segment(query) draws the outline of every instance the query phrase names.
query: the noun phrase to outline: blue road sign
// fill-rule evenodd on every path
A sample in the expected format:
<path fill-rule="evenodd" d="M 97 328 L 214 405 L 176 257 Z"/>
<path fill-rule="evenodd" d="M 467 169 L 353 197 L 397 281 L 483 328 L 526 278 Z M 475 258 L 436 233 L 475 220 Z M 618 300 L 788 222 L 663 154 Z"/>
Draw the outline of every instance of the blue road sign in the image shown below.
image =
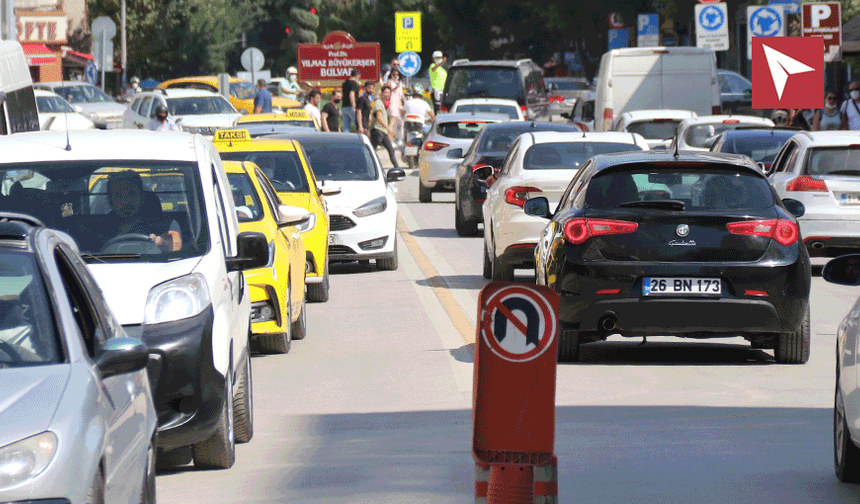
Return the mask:
<path fill-rule="evenodd" d="M 769 0 L 768 4 L 770 5 L 783 6 L 786 14 L 800 14 L 801 5 L 800 0 Z"/>
<path fill-rule="evenodd" d="M 767 37 L 776 36 L 782 32 L 783 15 L 774 8 L 763 6 L 753 10 L 749 18 L 749 30 L 753 37 Z"/>
<path fill-rule="evenodd" d="M 629 47 L 629 32 L 627 28 L 619 28 L 617 29 L 610 29 L 608 35 L 608 49 L 612 49 L 623 48 Z"/>
<path fill-rule="evenodd" d="M 719 31 L 724 27 L 726 20 L 722 10 L 712 5 L 701 10 L 699 17 L 699 25 L 707 31 Z"/>
<path fill-rule="evenodd" d="M 638 36 L 656 35 L 659 35 L 659 14 L 638 14 Z"/>
<path fill-rule="evenodd" d="M 421 67 L 421 58 L 416 52 L 410 51 L 399 53 L 398 58 L 400 66 L 400 71 L 404 76 L 411 77 L 417 74 Z"/>
<path fill-rule="evenodd" d="M 86 82 L 95 85 L 98 80 L 98 75 L 96 66 L 93 61 L 88 61 L 85 66 L 84 73 L 84 78 Z"/>

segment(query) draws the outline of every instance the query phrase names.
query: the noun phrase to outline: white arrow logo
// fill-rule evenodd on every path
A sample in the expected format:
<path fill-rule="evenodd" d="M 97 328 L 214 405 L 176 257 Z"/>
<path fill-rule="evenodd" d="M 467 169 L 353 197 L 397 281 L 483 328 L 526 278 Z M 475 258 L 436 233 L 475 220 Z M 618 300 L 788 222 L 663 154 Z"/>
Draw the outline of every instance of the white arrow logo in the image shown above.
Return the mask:
<path fill-rule="evenodd" d="M 781 99 L 787 80 L 788 75 L 792 75 L 800 73 L 812 72 L 814 69 L 793 58 L 770 47 L 762 44 L 765 54 L 768 66 L 778 95 L 778 99 Z"/>

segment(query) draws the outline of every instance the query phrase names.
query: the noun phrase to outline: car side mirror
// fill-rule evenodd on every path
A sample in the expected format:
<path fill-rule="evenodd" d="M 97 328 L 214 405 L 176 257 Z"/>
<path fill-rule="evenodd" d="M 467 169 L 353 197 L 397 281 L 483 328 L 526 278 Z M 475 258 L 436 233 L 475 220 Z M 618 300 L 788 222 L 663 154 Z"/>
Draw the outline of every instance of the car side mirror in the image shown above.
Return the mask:
<path fill-rule="evenodd" d="M 83 114 L 83 108 L 79 105 L 74 105 L 73 108 L 75 111 L 75 112 Z"/>
<path fill-rule="evenodd" d="M 481 180 L 485 181 L 491 177 L 494 173 L 493 167 L 489 165 L 485 165 L 473 171 L 473 174 L 477 180 Z"/>
<path fill-rule="evenodd" d="M 142 341 L 127 337 L 116 337 L 106 341 L 94 363 L 100 371 L 103 378 L 138 371 L 146 367 L 149 360 L 148 348 Z"/>
<path fill-rule="evenodd" d="M 458 148 L 454 149 L 450 149 L 446 155 L 447 158 L 452 159 L 462 159 L 463 157 L 463 149 L 461 148 Z"/>
<path fill-rule="evenodd" d="M 766 168 L 764 163 L 760 162 L 757 162 L 756 164 L 759 169 L 764 173 L 768 172 L 767 171 L 767 168 Z"/>
<path fill-rule="evenodd" d="M 567 112 L 564 112 L 560 114 L 561 117 L 565 119 L 569 119 L 571 118 L 571 114 Z"/>
<path fill-rule="evenodd" d="M 405 179 L 406 174 L 404 170 L 399 168 L 391 168 L 386 174 L 386 182 L 396 182 L 401 181 Z"/>
<path fill-rule="evenodd" d="M 333 185 L 326 185 L 318 181 L 317 186 L 318 192 L 325 196 L 335 195 L 341 193 L 341 187 Z"/>
<path fill-rule="evenodd" d="M 805 207 L 800 201 L 788 198 L 782 200 L 783 206 L 793 215 L 798 218 L 803 216 L 805 213 Z"/>
<path fill-rule="evenodd" d="M 525 214 L 542 218 L 549 219 L 550 215 L 548 199 L 545 197 L 537 197 L 527 200 L 524 204 L 523 209 Z"/>
<path fill-rule="evenodd" d="M 226 259 L 227 271 L 241 271 L 263 267 L 268 263 L 268 243 L 267 239 L 263 233 L 255 232 L 243 232 L 238 235 L 237 240 L 238 252 L 237 256 Z"/>
<path fill-rule="evenodd" d="M 295 226 L 306 222 L 311 219 L 311 214 L 306 209 L 294 206 L 286 205 L 278 205 L 278 227 Z"/>
<path fill-rule="evenodd" d="M 824 267 L 822 273 L 822 277 L 828 282 L 840 285 L 855 286 L 860 285 L 860 254 L 848 254 L 836 258 L 829 261 Z"/>

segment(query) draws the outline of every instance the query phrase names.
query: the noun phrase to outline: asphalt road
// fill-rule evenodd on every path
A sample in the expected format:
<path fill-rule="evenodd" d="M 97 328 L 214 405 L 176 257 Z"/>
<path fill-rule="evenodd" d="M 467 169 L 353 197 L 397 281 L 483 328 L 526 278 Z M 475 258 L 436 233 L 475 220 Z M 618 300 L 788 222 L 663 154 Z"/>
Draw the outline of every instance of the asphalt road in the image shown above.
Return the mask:
<path fill-rule="evenodd" d="M 286 355 L 254 357 L 255 435 L 251 443 L 238 446 L 236 466 L 226 471 L 200 471 L 189 467 L 158 475 L 158 500 L 163 503 L 396 503 L 473 503 L 474 465 L 470 451 L 473 346 L 478 293 L 486 282 L 481 276 L 482 238 L 459 238 L 453 229 L 452 194 L 435 194 L 433 204 L 417 203 L 417 172 L 397 184 L 400 204 L 399 269 L 388 273 L 353 264 L 332 269 L 330 302 L 308 305 L 308 336 Z M 558 365 L 555 451 L 559 460 L 559 502 L 759 503 L 858 502 L 860 486 L 839 484 L 832 469 L 832 413 L 836 326 L 852 305 L 860 289 L 831 286 L 818 277 L 813 280 L 811 360 L 805 365 L 775 365 L 770 351 L 753 350 L 740 338 L 700 342 L 668 337 L 626 340 L 620 337 L 583 347 L 581 363 Z"/>

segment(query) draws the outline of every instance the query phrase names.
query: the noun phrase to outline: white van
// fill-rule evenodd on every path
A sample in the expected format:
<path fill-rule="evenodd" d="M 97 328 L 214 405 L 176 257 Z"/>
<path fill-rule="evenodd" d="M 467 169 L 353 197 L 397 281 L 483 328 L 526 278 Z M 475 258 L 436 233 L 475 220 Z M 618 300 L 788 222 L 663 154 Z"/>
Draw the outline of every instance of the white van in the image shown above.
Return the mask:
<path fill-rule="evenodd" d="M 241 270 L 265 266 L 268 258 L 268 242 L 262 233 L 240 233 L 230 185 L 214 145 L 198 134 L 128 130 L 84 130 L 67 132 L 39 132 L 0 137 L 0 210 L 29 214 L 73 237 L 115 316 L 128 335 L 146 342 L 150 352 L 148 371 L 159 421 L 158 446 L 166 460 L 175 459 L 170 452 L 192 454 L 179 448 L 192 447 L 196 466 L 226 468 L 234 465 L 235 442 L 248 441 L 252 434 L 252 389 L 248 336 L 250 324 L 250 296 Z"/>
<path fill-rule="evenodd" d="M 692 111 L 699 115 L 719 114 L 721 110 L 720 88 L 714 51 L 706 48 L 688 47 L 651 47 L 647 48 L 627 48 L 610 50 L 602 56 L 596 89 L 595 131 L 611 131 L 616 119 L 626 112 L 650 109 L 679 109 Z"/>
<path fill-rule="evenodd" d="M 25 131 L 36 131 L 40 129 L 32 79 L 26 61 L 21 44 L 16 41 L 0 41 L 0 136 Z"/>

